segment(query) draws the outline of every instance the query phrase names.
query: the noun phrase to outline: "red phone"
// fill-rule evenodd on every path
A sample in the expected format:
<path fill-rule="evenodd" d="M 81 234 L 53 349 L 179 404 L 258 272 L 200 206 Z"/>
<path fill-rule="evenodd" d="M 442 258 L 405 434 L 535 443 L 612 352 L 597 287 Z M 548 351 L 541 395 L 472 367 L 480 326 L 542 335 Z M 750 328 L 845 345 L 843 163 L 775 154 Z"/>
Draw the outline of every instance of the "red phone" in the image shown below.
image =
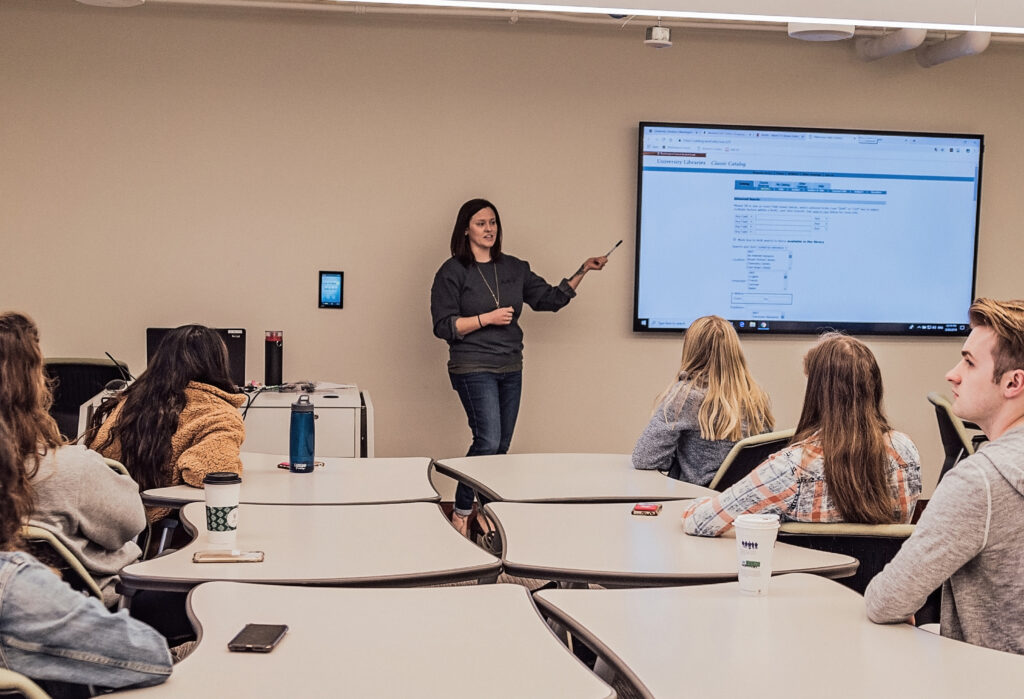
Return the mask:
<path fill-rule="evenodd" d="M 657 516 L 660 512 L 662 508 L 662 504 L 658 503 L 637 503 L 632 510 L 632 515 L 653 516 Z"/>

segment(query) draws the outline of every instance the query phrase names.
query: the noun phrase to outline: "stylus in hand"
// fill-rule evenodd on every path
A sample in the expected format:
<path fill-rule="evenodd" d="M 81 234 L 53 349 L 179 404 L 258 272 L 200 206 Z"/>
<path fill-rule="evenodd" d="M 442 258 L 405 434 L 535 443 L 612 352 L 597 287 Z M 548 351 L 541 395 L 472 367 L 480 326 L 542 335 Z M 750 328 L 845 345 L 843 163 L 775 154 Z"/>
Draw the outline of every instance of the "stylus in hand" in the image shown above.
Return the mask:
<path fill-rule="evenodd" d="M 622 244 L 623 240 L 620 239 L 606 254 L 604 257 L 607 257 L 611 255 L 615 250 L 618 247 Z"/>

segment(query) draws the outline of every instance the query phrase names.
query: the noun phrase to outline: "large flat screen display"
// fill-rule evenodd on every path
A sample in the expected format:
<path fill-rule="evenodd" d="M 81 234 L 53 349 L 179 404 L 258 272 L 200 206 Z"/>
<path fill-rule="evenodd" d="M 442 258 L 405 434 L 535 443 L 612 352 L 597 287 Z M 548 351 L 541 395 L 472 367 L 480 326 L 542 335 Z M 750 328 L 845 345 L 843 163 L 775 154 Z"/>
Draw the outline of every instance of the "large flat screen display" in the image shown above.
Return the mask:
<path fill-rule="evenodd" d="M 242 328 L 220 329 L 214 329 L 221 337 L 228 351 L 228 359 L 230 377 L 237 387 L 245 386 L 246 337 L 246 330 Z M 147 365 L 152 359 L 154 354 L 165 336 L 173 328 L 146 328 L 147 346 Z"/>
<path fill-rule="evenodd" d="M 634 331 L 684 331 L 695 318 L 713 313 L 729 319 L 740 333 L 816 333 L 832 328 L 858 334 L 909 335 L 965 335 L 969 332 L 967 310 L 974 296 L 983 142 L 982 135 L 865 131 L 641 122 L 639 144 Z"/>

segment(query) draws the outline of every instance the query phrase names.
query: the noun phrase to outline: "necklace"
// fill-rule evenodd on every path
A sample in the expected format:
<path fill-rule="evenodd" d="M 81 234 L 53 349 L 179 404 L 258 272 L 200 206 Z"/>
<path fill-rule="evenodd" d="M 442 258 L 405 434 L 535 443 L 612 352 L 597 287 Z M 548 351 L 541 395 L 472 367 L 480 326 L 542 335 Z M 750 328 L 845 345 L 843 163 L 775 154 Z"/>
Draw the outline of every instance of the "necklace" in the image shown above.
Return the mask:
<path fill-rule="evenodd" d="M 476 264 L 476 267 L 495 304 L 496 309 L 500 307 L 500 287 L 499 285 L 496 264 L 494 265 L 495 281 L 495 287 L 493 290 L 491 287 L 480 268 L 479 264 Z"/>

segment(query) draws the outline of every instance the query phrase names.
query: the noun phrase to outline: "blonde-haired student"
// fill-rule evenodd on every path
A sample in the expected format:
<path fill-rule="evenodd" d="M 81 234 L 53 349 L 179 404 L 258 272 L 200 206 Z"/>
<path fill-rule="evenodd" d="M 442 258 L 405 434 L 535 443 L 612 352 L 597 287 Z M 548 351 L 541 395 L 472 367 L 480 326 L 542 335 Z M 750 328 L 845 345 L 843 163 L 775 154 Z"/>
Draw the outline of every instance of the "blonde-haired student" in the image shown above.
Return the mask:
<path fill-rule="evenodd" d="M 685 481 L 704 486 L 710 482 L 724 458 L 736 442 L 746 437 L 770 431 L 774 423 L 768 396 L 751 376 L 736 333 L 729 321 L 714 315 L 697 318 L 687 329 L 684 339 L 681 362 L 674 381 L 659 395 L 649 423 L 635 445 L 631 461 L 635 468 L 665 470 Z"/>

